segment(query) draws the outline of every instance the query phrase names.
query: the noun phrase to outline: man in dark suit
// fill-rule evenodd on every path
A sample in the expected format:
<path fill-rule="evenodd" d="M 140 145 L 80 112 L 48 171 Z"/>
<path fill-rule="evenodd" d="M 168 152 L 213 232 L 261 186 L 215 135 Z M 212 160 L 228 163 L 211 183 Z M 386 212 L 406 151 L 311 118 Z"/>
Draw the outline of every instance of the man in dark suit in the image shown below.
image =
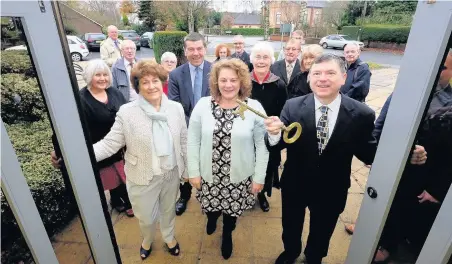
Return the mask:
<path fill-rule="evenodd" d="M 286 86 L 286 90 L 289 85 L 294 86 L 292 83 L 296 75 L 301 72 L 300 67 L 300 62 L 298 58 L 300 51 L 301 44 L 298 40 L 291 38 L 286 44 L 284 50 L 285 58 L 274 63 L 271 67 L 271 72 L 281 78 L 284 82 Z M 289 90 L 289 94 L 291 94 Z"/>
<path fill-rule="evenodd" d="M 251 62 L 250 61 L 250 55 L 244 50 L 245 44 L 245 40 L 243 36 L 241 35 L 236 35 L 233 39 L 234 49 L 235 47 L 235 54 L 234 52 L 231 56 L 231 58 L 237 58 L 243 61 L 248 67 L 250 72 L 253 70 L 253 66 Z"/>
<path fill-rule="evenodd" d="M 276 259 L 276 264 L 293 263 L 301 253 L 301 238 L 306 206 L 310 211 L 310 228 L 308 241 L 304 252 L 308 264 L 320 264 L 323 257 L 327 256 L 330 239 L 334 230 L 339 216 L 344 209 L 350 184 L 351 163 L 354 155 L 367 164 L 371 164 L 375 155 L 377 142 L 372 135 L 374 127 L 375 113 L 367 106 L 340 94 L 339 89 L 344 84 L 346 76 L 344 63 L 340 57 L 332 54 L 325 54 L 316 59 L 309 73 L 310 82 L 313 94 L 295 98 L 288 100 L 281 113 L 281 119 L 272 116 L 264 121 L 267 129 L 266 142 L 268 148 L 287 148 L 287 159 L 281 179 L 283 240 L 285 251 Z M 286 144 L 281 138 L 281 133 L 280 129 L 283 124 L 287 126 L 293 122 L 299 122 L 303 129 L 302 135 L 294 144 Z M 412 158 L 426 160 L 425 151 L 416 150 Z"/>
<path fill-rule="evenodd" d="M 204 37 L 200 34 L 195 32 L 186 36 L 184 40 L 184 49 L 188 62 L 178 67 L 171 72 L 169 76 L 168 87 L 168 98 L 182 104 L 185 114 L 187 125 L 188 126 L 190 116 L 194 107 L 200 98 L 210 95 L 209 86 L 209 75 L 211 67 L 211 63 L 205 60 L 204 57 L 206 53 L 206 43 Z M 187 182 L 186 182 L 180 186 L 180 197 L 176 203 L 176 214 L 181 215 L 186 209 L 187 203 L 191 196 L 192 186 Z"/>
<path fill-rule="evenodd" d="M 364 102 L 369 92 L 370 87 L 370 83 L 371 73 L 368 64 L 364 62 L 359 58 L 360 54 L 360 48 L 358 44 L 354 43 L 349 43 L 344 48 L 344 56 L 348 66 L 347 73 L 347 77 L 345 83 L 341 88 L 341 93 L 360 102 Z"/>

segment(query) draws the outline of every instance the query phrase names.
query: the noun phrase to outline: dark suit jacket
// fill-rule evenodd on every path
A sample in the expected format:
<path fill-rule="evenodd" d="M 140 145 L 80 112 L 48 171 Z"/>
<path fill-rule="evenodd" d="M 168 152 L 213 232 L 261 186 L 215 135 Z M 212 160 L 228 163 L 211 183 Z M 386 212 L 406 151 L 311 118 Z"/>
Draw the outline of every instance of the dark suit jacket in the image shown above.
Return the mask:
<path fill-rule="evenodd" d="M 293 68 L 292 74 L 289 80 L 287 78 L 286 62 L 284 58 L 283 60 L 276 61 L 270 68 L 271 72 L 280 77 L 284 82 L 286 86 L 288 86 L 294 81 L 294 77 L 300 72 L 300 61 L 297 59 L 295 63 L 294 70 Z"/>
<path fill-rule="evenodd" d="M 358 58 L 355 62 L 350 65 L 347 70 L 347 78 L 345 84 L 341 88 L 341 92 L 347 96 L 363 103 L 369 92 L 370 87 L 370 83 L 371 73 L 368 64 L 364 63 Z"/>
<path fill-rule="evenodd" d="M 278 145 L 270 146 L 267 133 L 265 140 L 269 150 L 287 148 L 287 159 L 281 179 L 281 187 L 291 192 L 298 193 L 309 193 L 313 199 L 331 199 L 331 206 L 341 212 L 344 208 L 348 189 L 350 185 L 351 162 L 354 155 L 367 164 L 371 164 L 374 158 L 377 144 L 371 132 L 374 128 L 375 112 L 365 105 L 343 95 L 336 123 L 332 134 L 326 147 L 321 155 L 318 154 L 318 147 L 316 134 L 315 103 L 313 93 L 305 96 L 289 99 L 283 108 L 280 119 L 287 126 L 294 122 L 299 122 L 302 127 L 302 133 L 300 137 L 295 143 L 287 144 L 281 139 Z"/>
<path fill-rule="evenodd" d="M 188 126 L 190 116 L 193 109 L 195 105 L 194 102 L 194 97 L 190 72 L 189 65 L 188 62 L 173 70 L 169 75 L 168 88 L 168 98 L 171 100 L 176 101 L 182 104 L 185 114 L 187 126 Z M 211 68 L 211 63 L 207 61 L 204 61 L 203 74 L 203 79 L 202 90 L 201 97 L 210 96 L 209 83 L 209 76 Z"/>
<path fill-rule="evenodd" d="M 250 61 L 250 55 L 245 51 L 244 50 L 240 57 L 237 53 L 233 53 L 231 56 L 231 58 L 237 58 L 243 61 L 248 67 L 250 72 L 253 70 L 253 66 L 251 62 Z"/>

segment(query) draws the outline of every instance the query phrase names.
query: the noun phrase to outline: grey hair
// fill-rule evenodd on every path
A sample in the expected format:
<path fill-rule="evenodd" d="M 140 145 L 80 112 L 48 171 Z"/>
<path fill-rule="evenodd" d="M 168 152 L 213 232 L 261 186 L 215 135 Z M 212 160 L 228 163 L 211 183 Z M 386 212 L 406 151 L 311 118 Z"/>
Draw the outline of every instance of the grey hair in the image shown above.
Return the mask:
<path fill-rule="evenodd" d="M 360 51 L 360 47 L 358 43 L 354 42 L 351 42 L 347 43 L 344 47 L 345 50 L 345 47 L 350 46 L 355 46 L 358 50 L 359 51 Z"/>
<path fill-rule="evenodd" d="M 177 56 L 172 52 L 166 52 L 162 54 L 161 58 L 161 62 L 162 62 L 167 59 L 175 59 L 177 64 Z"/>
<path fill-rule="evenodd" d="M 189 41 L 198 41 L 202 40 L 204 47 L 207 47 L 207 44 L 205 40 L 204 36 L 199 33 L 195 32 L 193 32 L 189 34 L 184 38 L 184 48 L 186 48 L 186 42 Z"/>
<path fill-rule="evenodd" d="M 272 46 L 265 42 L 257 42 L 252 48 L 250 58 L 251 62 L 253 63 L 257 52 L 262 51 L 268 53 L 270 53 L 269 54 L 271 58 L 271 63 L 273 64 L 275 60 L 274 54 L 274 50 Z"/>
<path fill-rule="evenodd" d="M 322 63 L 327 62 L 334 61 L 339 67 L 341 71 L 341 73 L 345 74 L 346 72 L 346 66 L 344 60 L 340 57 L 331 53 L 326 53 L 321 55 L 314 60 L 313 65 Z"/>
<path fill-rule="evenodd" d="M 235 35 L 233 39 L 233 42 L 235 42 L 240 39 L 241 40 L 243 40 L 243 43 L 245 41 L 243 35 Z"/>
<path fill-rule="evenodd" d="M 92 80 L 95 75 L 100 72 L 107 73 L 109 77 L 108 83 L 108 87 L 110 87 L 112 83 L 112 75 L 110 69 L 106 63 L 102 60 L 100 59 L 96 59 L 88 62 L 88 64 L 85 69 L 83 75 L 85 81 L 89 89 L 91 86 Z"/>
<path fill-rule="evenodd" d="M 111 29 L 115 28 L 117 30 L 119 29 L 114 25 L 110 25 L 107 27 L 107 31 L 108 33 Z"/>
<path fill-rule="evenodd" d="M 131 46 L 135 48 L 136 50 L 136 44 L 131 40 L 123 40 L 121 45 L 121 49 L 123 49 L 127 46 Z"/>

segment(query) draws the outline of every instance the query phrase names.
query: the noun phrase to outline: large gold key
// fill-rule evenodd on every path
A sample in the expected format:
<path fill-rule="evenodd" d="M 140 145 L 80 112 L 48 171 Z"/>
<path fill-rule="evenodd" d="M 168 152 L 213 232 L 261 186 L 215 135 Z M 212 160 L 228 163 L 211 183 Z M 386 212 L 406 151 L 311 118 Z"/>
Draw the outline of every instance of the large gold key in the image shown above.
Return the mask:
<path fill-rule="evenodd" d="M 287 127 L 283 125 L 280 129 L 284 131 L 283 134 L 283 139 L 286 143 L 290 144 L 293 143 L 300 137 L 302 130 L 301 124 L 297 122 L 294 122 Z M 238 114 L 242 119 L 243 121 L 245 118 L 244 113 L 247 109 L 259 116 L 265 119 L 269 118 L 269 117 L 262 113 L 256 110 L 249 106 L 244 102 L 238 99 L 236 100 L 239 104 L 239 108 L 233 112 L 235 113 L 233 114 Z M 296 131 L 294 136 L 290 138 L 288 136 L 290 131 L 296 127 Z"/>

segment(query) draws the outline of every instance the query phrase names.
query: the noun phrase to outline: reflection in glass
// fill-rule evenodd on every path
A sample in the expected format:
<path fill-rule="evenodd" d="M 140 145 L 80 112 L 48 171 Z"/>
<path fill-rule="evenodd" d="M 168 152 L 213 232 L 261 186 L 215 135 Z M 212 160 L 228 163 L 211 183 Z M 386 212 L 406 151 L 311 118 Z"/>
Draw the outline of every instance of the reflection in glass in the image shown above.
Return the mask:
<path fill-rule="evenodd" d="M 33 68 L 27 46 L 27 41 L 23 32 L 20 18 L 2 17 L 2 47 L 9 47 L 1 52 L 2 61 L 1 66 L 1 116 L 16 153 L 23 172 L 48 235 L 51 239 L 58 259 L 62 263 L 85 263 L 91 256 L 81 223 L 77 219 L 78 209 L 67 177 L 58 170 L 54 169 L 51 164 L 49 154 L 54 147 L 52 143 L 52 128 L 48 116 L 48 112 L 41 93 L 35 69 Z M 21 261 L 28 263 L 32 262 L 32 257 L 21 234 L 14 217 L 4 196 L 2 194 L 2 263 L 17 263 Z M 81 257 L 78 261 L 72 257 L 74 251 Z M 67 243 L 78 243 L 69 247 Z"/>
<path fill-rule="evenodd" d="M 452 76 L 452 51 L 447 48 L 445 61 L 440 70 L 440 75 L 437 86 L 432 91 L 432 95 L 426 109 L 426 114 L 419 127 L 416 138 L 416 144 L 424 147 L 428 154 L 427 162 L 423 165 L 414 165 L 407 162 L 383 230 L 375 257 L 375 261 L 383 261 L 390 259 L 397 263 L 402 262 L 415 263 L 438 213 L 442 202 L 451 186 L 452 178 L 452 165 L 451 161 L 452 155 L 452 93 L 451 84 Z"/>

